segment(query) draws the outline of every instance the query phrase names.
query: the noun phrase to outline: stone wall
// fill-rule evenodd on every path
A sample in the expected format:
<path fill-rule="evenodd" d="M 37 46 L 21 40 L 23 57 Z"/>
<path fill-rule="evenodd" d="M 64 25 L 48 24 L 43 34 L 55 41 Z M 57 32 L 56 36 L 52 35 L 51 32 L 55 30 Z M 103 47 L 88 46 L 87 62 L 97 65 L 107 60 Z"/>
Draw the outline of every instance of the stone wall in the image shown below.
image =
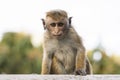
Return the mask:
<path fill-rule="evenodd" d="M 84 76 L 76 75 L 78 76 L 72 75 L 45 75 L 31 74 L 1 74 L 0 76 L 0 80 L 120 80 L 120 75 L 90 75 Z"/>

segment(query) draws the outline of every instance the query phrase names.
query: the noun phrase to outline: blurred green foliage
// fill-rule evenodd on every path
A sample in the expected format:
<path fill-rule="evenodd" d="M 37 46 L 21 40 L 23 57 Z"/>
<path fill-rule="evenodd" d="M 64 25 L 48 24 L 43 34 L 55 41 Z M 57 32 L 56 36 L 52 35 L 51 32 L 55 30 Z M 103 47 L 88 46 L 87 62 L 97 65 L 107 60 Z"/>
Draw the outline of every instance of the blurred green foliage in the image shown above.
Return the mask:
<path fill-rule="evenodd" d="M 0 73 L 13 73 L 11 74 L 20 73 L 40 73 L 41 69 L 41 62 L 42 52 L 42 48 L 41 46 L 37 48 L 36 48 L 32 45 L 30 36 L 27 36 L 23 34 L 18 33 L 8 32 L 9 33 L 5 33 L 0 43 Z"/>
<path fill-rule="evenodd" d="M 120 56 L 114 55 L 110 56 L 106 55 L 106 52 L 104 48 L 102 47 L 104 46 L 98 45 L 99 46 L 94 49 L 89 51 L 88 52 L 88 56 L 92 65 L 94 75 L 95 74 L 120 74 L 120 70 L 119 67 L 120 69 L 120 64 L 119 59 L 120 61 Z"/>
<path fill-rule="evenodd" d="M 34 47 L 31 42 L 31 36 L 20 33 L 8 32 L 4 34 L 0 43 L 0 73 L 3 74 L 28 74 L 35 73 L 39 74 L 41 71 L 41 66 L 42 56 L 43 50 L 42 52 L 42 48 L 41 44 L 39 47 Z M 93 69 L 93 72 L 96 74 L 119 74 L 120 72 L 120 68 L 119 70 L 120 65 L 119 60 L 119 56 L 118 58 L 111 56 L 111 57 L 106 55 L 106 53 L 103 47 L 99 47 L 99 46 L 94 49 L 89 51 L 88 52 L 88 56 L 92 65 Z"/>

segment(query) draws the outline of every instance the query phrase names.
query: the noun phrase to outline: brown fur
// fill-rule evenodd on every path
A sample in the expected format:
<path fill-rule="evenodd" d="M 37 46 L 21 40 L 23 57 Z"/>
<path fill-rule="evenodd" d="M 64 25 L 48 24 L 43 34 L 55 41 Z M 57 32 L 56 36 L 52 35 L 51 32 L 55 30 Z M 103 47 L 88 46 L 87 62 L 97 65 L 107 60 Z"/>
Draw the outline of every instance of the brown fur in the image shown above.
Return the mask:
<path fill-rule="evenodd" d="M 79 37 L 77 33 L 72 26 L 68 27 L 66 27 L 70 25 L 68 24 L 63 27 L 65 27 L 65 31 L 64 31 L 60 28 L 58 26 L 58 30 L 61 29 L 59 30 L 63 32 L 62 35 L 61 33 L 62 37 L 57 36 L 57 38 L 55 35 L 55 38 L 51 32 L 54 31 L 54 28 L 50 30 L 48 28 L 50 27 L 48 24 L 46 32 L 44 34 L 44 40 L 43 47 L 44 51 L 42 65 L 42 70 L 41 74 L 78 74 L 82 75 L 91 74 L 91 69 L 90 64 L 85 53 L 85 49 L 82 43 L 82 41 L 80 37 Z M 59 21 L 61 15 L 64 18 L 61 18 L 66 20 L 68 19 L 67 17 L 67 13 L 65 11 L 61 10 L 54 10 L 56 11 L 51 11 L 47 13 L 47 17 L 49 17 L 53 19 L 54 22 L 56 17 L 57 21 Z M 59 31 L 58 32 L 59 34 Z"/>

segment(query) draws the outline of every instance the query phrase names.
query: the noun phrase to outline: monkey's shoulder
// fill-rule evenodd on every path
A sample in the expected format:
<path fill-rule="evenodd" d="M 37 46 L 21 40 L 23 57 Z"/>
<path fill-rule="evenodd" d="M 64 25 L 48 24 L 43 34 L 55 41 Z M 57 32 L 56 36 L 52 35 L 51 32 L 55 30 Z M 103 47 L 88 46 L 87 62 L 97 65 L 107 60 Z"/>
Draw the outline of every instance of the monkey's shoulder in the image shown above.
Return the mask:
<path fill-rule="evenodd" d="M 74 41 L 74 42 L 80 44 L 78 43 L 82 43 L 82 39 L 73 27 L 72 26 L 69 30 L 68 37 Z"/>

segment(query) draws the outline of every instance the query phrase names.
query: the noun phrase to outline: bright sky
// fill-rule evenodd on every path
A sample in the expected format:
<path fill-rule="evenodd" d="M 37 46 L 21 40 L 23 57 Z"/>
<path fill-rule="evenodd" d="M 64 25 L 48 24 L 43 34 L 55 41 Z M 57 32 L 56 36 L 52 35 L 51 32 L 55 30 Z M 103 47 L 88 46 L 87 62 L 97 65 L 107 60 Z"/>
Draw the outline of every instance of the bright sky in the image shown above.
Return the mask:
<path fill-rule="evenodd" d="M 42 23 L 40 19 L 45 17 L 45 12 L 52 9 L 62 9 L 67 11 L 69 15 L 73 17 L 72 22 L 75 27 L 75 28 L 79 34 L 83 39 L 84 44 L 87 50 L 93 49 L 96 46 L 101 42 L 101 43 L 106 50 L 107 50 L 109 54 L 114 52 L 115 53 L 120 54 L 120 10 L 120 0 L 0 0 L 0 40 L 3 35 L 3 33 L 10 31 L 19 32 L 23 32 L 29 34 L 31 34 L 33 38 L 32 40 L 35 46 L 36 44 L 36 47 L 39 43 L 42 35 L 44 31 L 43 28 Z"/>

